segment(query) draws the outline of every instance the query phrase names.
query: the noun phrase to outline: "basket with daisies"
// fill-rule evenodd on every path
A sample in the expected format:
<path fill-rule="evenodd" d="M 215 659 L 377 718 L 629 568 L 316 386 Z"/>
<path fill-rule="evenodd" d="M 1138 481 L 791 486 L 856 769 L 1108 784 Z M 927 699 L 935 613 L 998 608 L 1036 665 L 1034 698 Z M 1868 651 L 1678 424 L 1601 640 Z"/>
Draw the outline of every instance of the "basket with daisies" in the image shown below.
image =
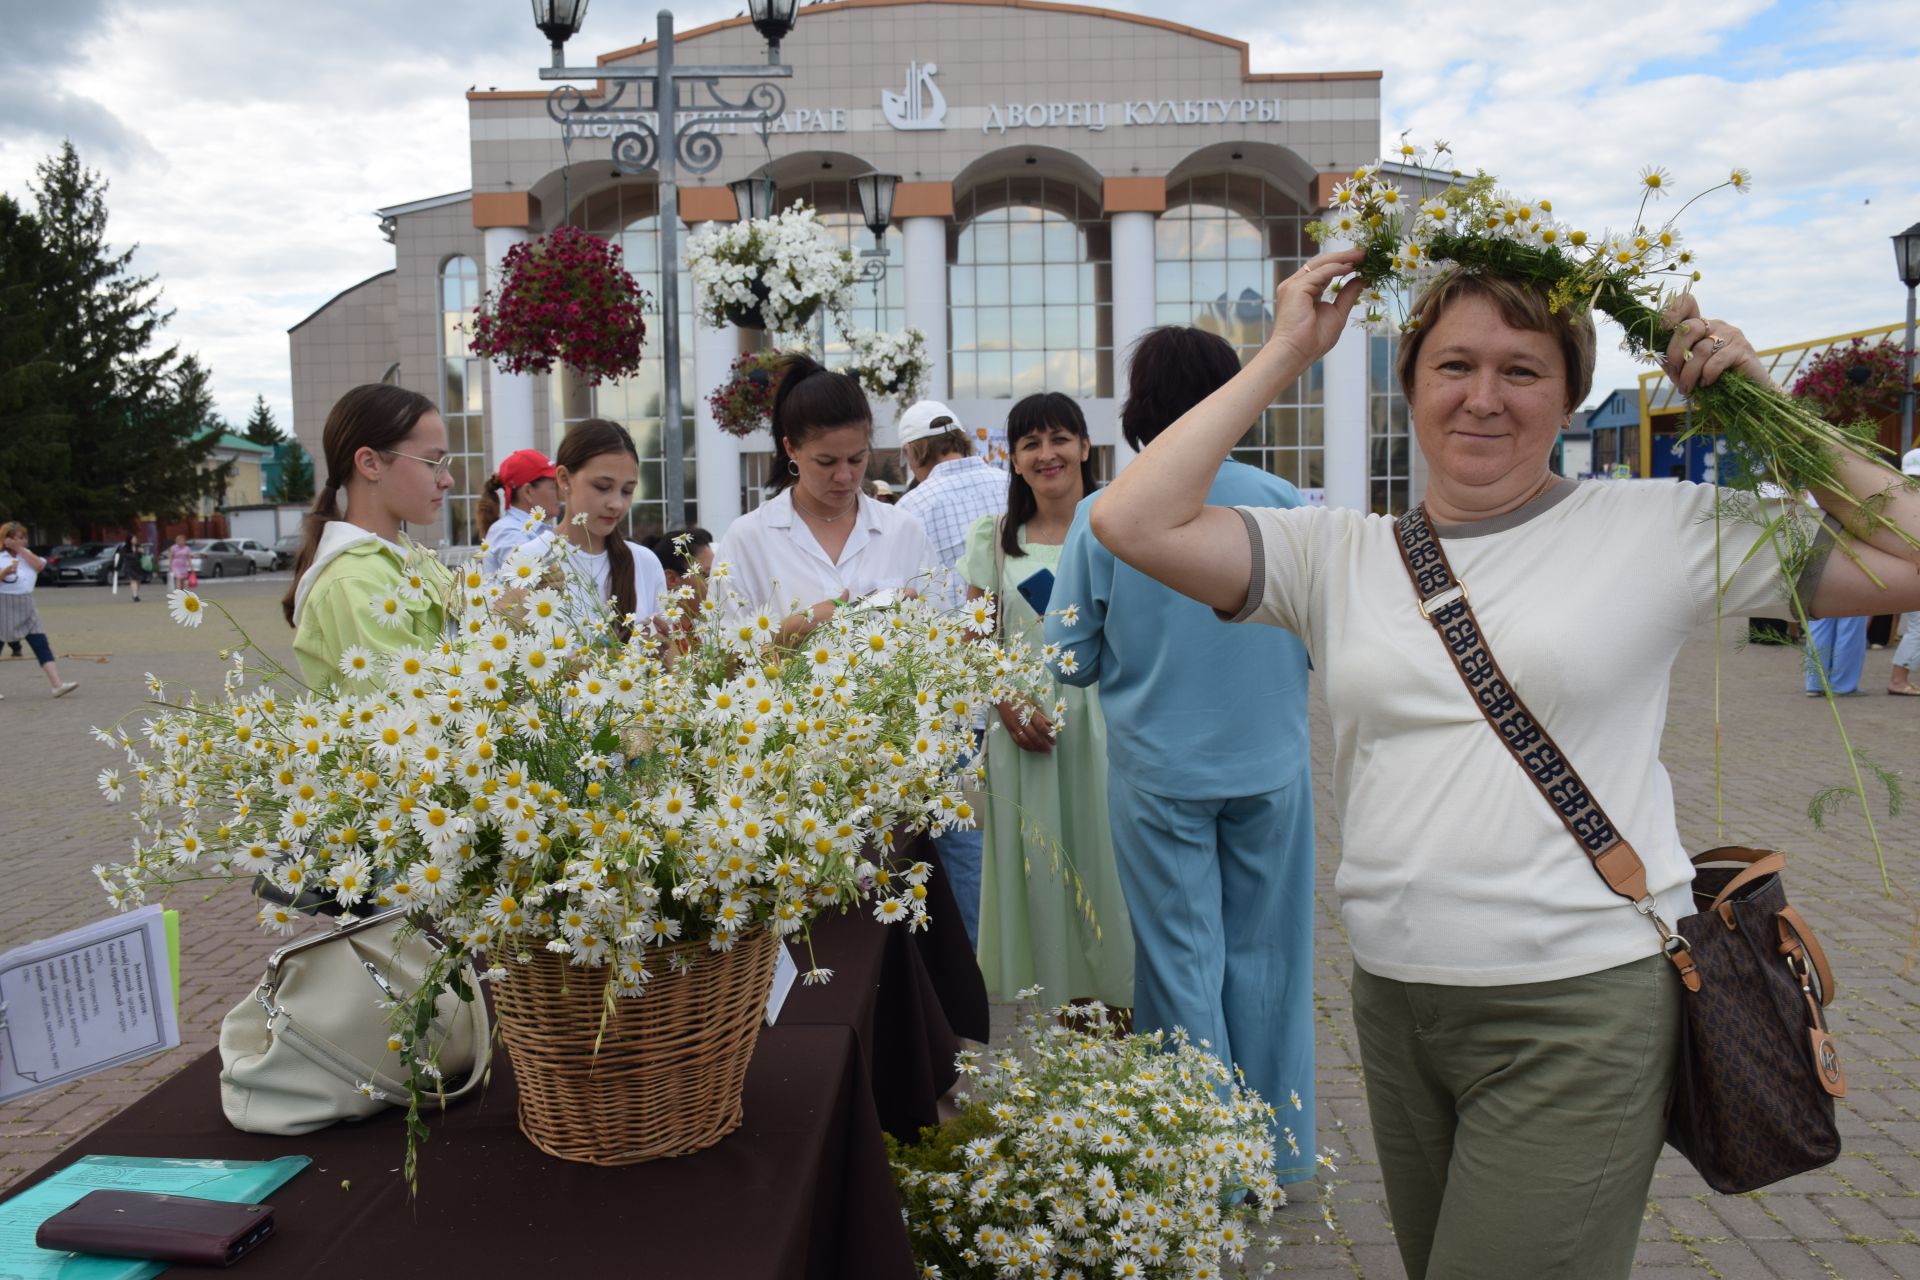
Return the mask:
<path fill-rule="evenodd" d="M 94 871 L 111 901 L 123 908 L 182 884 L 263 876 L 289 898 L 317 887 L 352 916 L 397 908 L 445 944 L 425 985 L 391 1012 L 396 1049 L 381 1071 L 409 1081 L 409 1177 L 422 1103 L 439 1088 L 426 1037 L 434 998 L 471 964 L 505 1007 L 517 983 L 539 990 L 543 972 L 587 997 L 592 1045 L 632 1006 L 664 999 L 709 957 L 762 946 L 770 975 L 773 938 L 805 937 L 819 912 L 860 908 L 912 930 L 927 926 L 926 867 L 888 856 L 897 829 L 938 831 L 975 822 L 952 766 L 969 752 L 976 708 L 1050 687 L 1037 659 L 992 644 L 990 610 L 950 616 L 915 598 L 840 613 L 793 651 L 772 643 L 785 609 L 726 619 L 683 587 L 687 626 L 659 630 L 634 619 L 629 643 L 603 609 L 586 614 L 557 539 L 543 551 L 517 550 L 498 580 L 470 565 L 456 577 L 448 635 L 434 648 L 402 647 L 384 657 L 349 649 L 334 687 L 313 690 L 244 644 L 218 693 L 176 695 L 156 678 L 144 724 L 95 732 L 126 764 L 100 777 L 109 800 L 127 799 L 136 833 L 132 858 Z M 175 618 L 194 627 L 219 606 L 189 590 L 170 597 Z M 268 930 L 292 930 L 297 916 L 272 903 L 259 910 Z M 375 618 L 390 617 L 397 599 L 369 600 Z M 808 983 L 831 976 L 804 964 Z"/>
<path fill-rule="evenodd" d="M 1243 1084 L 1234 1070 L 1183 1032 L 1117 1035 L 1105 1007 L 1095 1004 L 1027 1011 L 1012 1044 L 989 1056 L 963 1051 L 958 1065 L 969 1086 L 959 1115 L 908 1145 L 889 1139 L 890 1154 L 922 1275 L 953 1280 L 997 1280 L 1001 1277 L 1185 1277 L 1241 1274 L 1258 1224 L 1268 1222 L 1287 1196 L 1273 1175 L 1277 1139 L 1298 1147 L 1271 1104 Z M 1331 1171 L 1334 1152 L 1316 1157 Z"/>

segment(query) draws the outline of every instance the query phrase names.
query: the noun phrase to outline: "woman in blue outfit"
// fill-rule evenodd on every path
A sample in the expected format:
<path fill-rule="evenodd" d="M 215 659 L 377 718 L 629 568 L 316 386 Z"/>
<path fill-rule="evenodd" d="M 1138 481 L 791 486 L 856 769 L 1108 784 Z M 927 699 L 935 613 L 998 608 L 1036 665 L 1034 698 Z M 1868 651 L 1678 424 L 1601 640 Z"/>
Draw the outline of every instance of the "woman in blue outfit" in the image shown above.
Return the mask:
<path fill-rule="evenodd" d="M 1280 1111 L 1277 1174 L 1282 1183 L 1306 1180 L 1314 1166 L 1314 1015 L 1312 1006 L 1314 857 L 1305 649 L 1291 633 L 1249 634 L 1222 621 L 1209 609 L 1115 560 L 1088 527 L 1092 496 L 1080 502 L 1064 546 L 1046 623 L 1046 640 L 1059 646 L 1070 684 L 1098 684 L 1108 727 L 1108 800 L 1116 862 L 1135 937 L 1135 1029 L 1184 1029 L 1244 1070 L 1248 1083 Z M 1240 372 L 1240 359 L 1224 339 L 1194 328 L 1164 327 L 1145 334 L 1134 350 L 1120 425 L 1130 446 L 1140 450 L 1176 419 Z M 1228 460 L 1220 467 L 1207 501 L 1224 505 L 1301 506 L 1293 485 L 1261 470 Z"/>

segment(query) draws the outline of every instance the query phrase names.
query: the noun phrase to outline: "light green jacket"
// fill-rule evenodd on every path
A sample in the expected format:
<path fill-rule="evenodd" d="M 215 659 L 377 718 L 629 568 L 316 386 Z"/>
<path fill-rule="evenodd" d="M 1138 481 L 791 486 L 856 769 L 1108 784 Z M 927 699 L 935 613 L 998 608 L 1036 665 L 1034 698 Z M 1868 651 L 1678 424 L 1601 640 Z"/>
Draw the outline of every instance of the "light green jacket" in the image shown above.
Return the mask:
<path fill-rule="evenodd" d="M 404 557 L 381 538 L 338 519 L 327 524 L 315 562 L 303 576 L 296 593 L 294 650 L 303 680 L 317 690 L 361 690 L 372 687 L 376 680 L 347 680 L 338 665 L 349 646 L 360 645 L 373 655 L 377 672 L 384 657 L 409 646 L 431 648 L 442 639 L 454 580 L 448 569 L 408 539 Z M 412 572 L 418 572 L 427 588 L 418 600 L 400 600 L 405 615 L 399 627 L 379 621 L 372 601 L 401 590 Z"/>

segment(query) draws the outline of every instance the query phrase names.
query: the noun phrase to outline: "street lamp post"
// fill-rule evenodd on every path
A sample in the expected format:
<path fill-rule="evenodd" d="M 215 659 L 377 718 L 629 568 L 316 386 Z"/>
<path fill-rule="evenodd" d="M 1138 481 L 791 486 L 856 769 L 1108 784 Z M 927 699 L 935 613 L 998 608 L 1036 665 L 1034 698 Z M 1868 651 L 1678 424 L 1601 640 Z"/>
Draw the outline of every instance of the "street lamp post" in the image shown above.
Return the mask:
<path fill-rule="evenodd" d="M 1915 391 L 1916 289 L 1920 287 L 1920 223 L 1916 223 L 1905 231 L 1892 237 L 1900 279 L 1907 289 L 1905 338 L 1904 377 L 1902 389 L 1902 418 L 1900 444 L 1902 457 L 1913 448 L 1915 407 Z"/>
<path fill-rule="evenodd" d="M 650 67 L 564 65 L 564 43 L 581 28 L 589 0 L 531 0 L 536 24 L 552 45 L 552 64 L 538 70 L 543 81 L 597 80 L 606 83 L 607 97 L 597 103 L 571 84 L 559 84 L 548 96 L 548 115 L 562 126 L 564 139 L 603 129 L 611 133 L 614 169 L 627 174 L 658 172 L 663 375 L 662 438 L 666 524 L 670 530 L 685 527 L 684 430 L 680 408 L 678 171 L 702 175 L 717 167 L 724 154 L 716 126 L 749 124 L 764 132 L 784 109 L 785 93 L 768 80 L 792 77 L 792 68 L 779 61 L 780 43 L 796 24 L 798 0 L 748 0 L 752 22 L 768 43 L 767 65 L 682 65 L 675 61 L 673 14 L 659 10 L 655 64 Z M 721 93 L 720 81 L 755 80 L 738 100 Z M 652 102 L 641 100 L 649 88 Z"/>

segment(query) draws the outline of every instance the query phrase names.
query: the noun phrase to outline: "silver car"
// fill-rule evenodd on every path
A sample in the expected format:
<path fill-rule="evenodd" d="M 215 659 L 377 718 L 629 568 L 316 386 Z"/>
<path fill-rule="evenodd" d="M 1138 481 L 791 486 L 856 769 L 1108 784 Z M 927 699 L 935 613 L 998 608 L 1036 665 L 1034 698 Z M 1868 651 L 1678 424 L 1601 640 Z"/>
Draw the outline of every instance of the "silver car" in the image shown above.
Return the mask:
<path fill-rule="evenodd" d="M 255 565 L 256 569 L 270 571 L 278 567 L 275 551 L 260 541 L 253 539 L 232 539 L 233 544 Z"/>
<path fill-rule="evenodd" d="M 260 567 L 242 550 L 240 541 L 228 539 L 191 539 L 187 544 L 192 554 L 192 571 L 202 578 L 254 574 Z"/>

